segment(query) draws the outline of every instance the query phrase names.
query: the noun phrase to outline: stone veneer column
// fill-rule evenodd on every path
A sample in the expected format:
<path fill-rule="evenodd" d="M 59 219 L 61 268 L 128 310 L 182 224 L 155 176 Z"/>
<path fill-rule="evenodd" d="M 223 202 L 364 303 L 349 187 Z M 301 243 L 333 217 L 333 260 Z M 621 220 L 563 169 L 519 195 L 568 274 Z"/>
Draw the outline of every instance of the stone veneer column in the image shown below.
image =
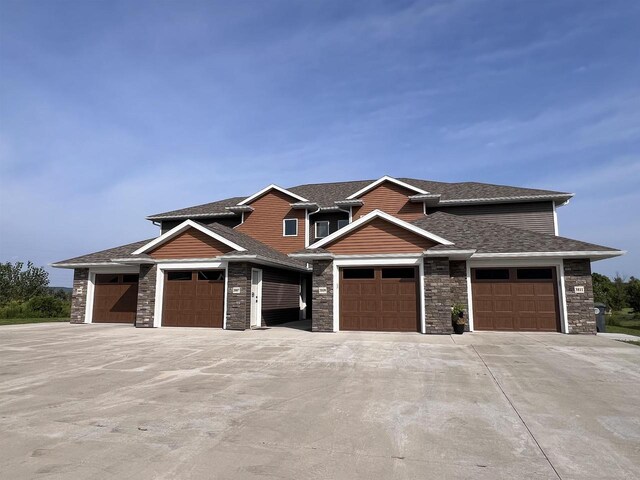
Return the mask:
<path fill-rule="evenodd" d="M 451 289 L 451 298 L 452 304 L 460 304 L 464 306 L 465 310 L 465 315 L 468 321 L 468 311 L 469 305 L 468 301 L 467 280 L 467 265 L 465 260 L 456 260 L 449 262 Z M 468 323 L 465 327 L 465 331 L 469 331 L 469 326 Z"/>
<path fill-rule="evenodd" d="M 333 261 L 329 260 L 314 260 L 313 265 L 312 296 L 312 331 L 321 332 L 333 332 Z M 320 293 L 320 288 L 326 288 L 326 293 Z"/>
<path fill-rule="evenodd" d="M 77 324 L 85 323 L 85 318 L 87 297 L 87 293 L 89 273 L 89 269 L 84 268 L 82 269 L 75 269 L 74 274 L 72 294 L 72 301 L 70 313 L 70 323 Z"/>
<path fill-rule="evenodd" d="M 451 320 L 452 293 L 451 288 L 451 280 L 449 266 L 449 258 L 442 258 L 424 259 L 424 266 L 425 325 L 427 334 L 449 334 L 453 332 Z"/>
<path fill-rule="evenodd" d="M 567 308 L 569 333 L 574 334 L 596 334 L 596 323 L 594 309 L 594 300 L 591 271 L 590 259 L 564 259 L 564 265 L 566 304 Z M 575 286 L 584 286 L 584 293 L 575 293 Z"/>
<path fill-rule="evenodd" d="M 250 301 L 251 287 L 251 265 L 246 263 L 234 263 L 228 263 L 227 293 L 227 310 L 226 329 L 233 330 L 244 330 L 250 328 L 250 309 L 251 305 Z M 239 293 L 233 293 L 233 288 L 240 288 Z"/>
<path fill-rule="evenodd" d="M 137 309 L 135 327 L 154 327 L 154 314 L 156 289 L 157 265 L 140 265 L 137 304 Z"/>

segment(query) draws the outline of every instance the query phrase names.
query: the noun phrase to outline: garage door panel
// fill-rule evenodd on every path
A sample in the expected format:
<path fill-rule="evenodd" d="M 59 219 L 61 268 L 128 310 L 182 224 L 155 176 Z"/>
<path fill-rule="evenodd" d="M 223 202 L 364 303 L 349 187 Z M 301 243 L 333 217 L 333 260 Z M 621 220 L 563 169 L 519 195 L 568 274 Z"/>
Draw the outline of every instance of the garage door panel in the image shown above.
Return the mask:
<path fill-rule="evenodd" d="M 559 327 L 559 313 L 557 287 L 555 275 L 555 270 L 550 267 L 538 268 L 520 273 L 525 268 L 508 268 L 500 267 L 501 272 L 496 272 L 496 276 L 492 276 L 489 272 L 483 272 L 482 281 L 477 278 L 476 269 L 472 269 L 472 289 L 474 313 L 474 328 L 478 330 L 550 331 L 557 331 Z M 508 276 L 504 275 L 505 270 L 509 272 Z M 503 273 L 498 278 L 498 273 Z"/>
<path fill-rule="evenodd" d="M 183 274 L 180 280 L 169 280 L 168 273 L 165 276 L 162 326 L 203 327 L 214 327 L 221 328 L 223 324 L 224 292 L 224 280 L 207 280 L 208 275 L 199 275 L 197 271 Z"/>
<path fill-rule="evenodd" d="M 384 270 L 381 266 L 369 269 L 374 271 L 373 278 L 358 278 L 352 273 L 345 279 L 344 269 L 341 270 L 339 295 L 340 307 L 340 330 L 400 331 L 414 331 L 418 329 L 416 282 L 414 268 L 392 268 Z M 412 276 L 415 278 L 399 278 Z"/>
<path fill-rule="evenodd" d="M 97 274 L 95 280 L 92 323 L 134 323 L 136 318 L 138 283 L 124 283 L 122 274 Z M 126 275 L 126 277 L 131 277 L 136 275 Z"/>

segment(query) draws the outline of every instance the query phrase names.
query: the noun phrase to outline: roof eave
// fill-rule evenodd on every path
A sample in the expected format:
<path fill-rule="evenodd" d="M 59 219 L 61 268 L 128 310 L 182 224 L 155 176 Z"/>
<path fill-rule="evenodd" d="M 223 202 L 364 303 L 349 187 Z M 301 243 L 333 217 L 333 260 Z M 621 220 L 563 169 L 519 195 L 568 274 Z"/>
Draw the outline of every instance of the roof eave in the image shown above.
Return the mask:
<path fill-rule="evenodd" d="M 621 250 L 606 250 L 602 251 L 596 250 L 591 251 L 566 251 L 544 252 L 504 252 L 492 253 L 488 252 L 474 253 L 470 259 L 514 259 L 519 258 L 534 259 L 557 258 L 572 259 L 583 258 L 587 258 L 593 261 L 608 259 L 624 255 L 628 252 Z"/>

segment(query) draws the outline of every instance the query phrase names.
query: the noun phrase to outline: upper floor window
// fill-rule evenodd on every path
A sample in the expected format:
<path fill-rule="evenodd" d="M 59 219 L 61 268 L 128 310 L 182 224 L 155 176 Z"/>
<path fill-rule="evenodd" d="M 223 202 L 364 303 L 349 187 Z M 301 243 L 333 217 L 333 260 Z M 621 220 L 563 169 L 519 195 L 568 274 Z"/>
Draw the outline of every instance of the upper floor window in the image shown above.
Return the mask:
<path fill-rule="evenodd" d="M 337 228 L 340 229 L 348 225 L 349 223 L 350 222 L 346 219 L 339 219 L 337 222 Z"/>
<path fill-rule="evenodd" d="M 315 238 L 319 239 L 322 238 L 327 237 L 329 234 L 329 221 L 319 221 L 315 223 Z"/>
<path fill-rule="evenodd" d="M 283 236 L 297 236 L 298 234 L 298 219 L 284 219 L 283 222 Z"/>

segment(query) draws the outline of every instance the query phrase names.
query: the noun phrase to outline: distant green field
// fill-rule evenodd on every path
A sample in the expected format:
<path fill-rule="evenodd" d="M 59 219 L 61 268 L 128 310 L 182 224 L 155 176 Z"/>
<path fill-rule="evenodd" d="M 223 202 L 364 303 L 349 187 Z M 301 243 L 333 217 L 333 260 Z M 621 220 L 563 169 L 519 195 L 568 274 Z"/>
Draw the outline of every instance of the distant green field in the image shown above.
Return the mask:
<path fill-rule="evenodd" d="M 0 325 L 6 325 L 27 324 L 34 323 L 57 322 L 69 322 L 70 318 L 14 318 L 12 319 L 0 319 Z"/>
<path fill-rule="evenodd" d="M 616 312 L 606 317 L 606 333 L 619 333 L 640 336 L 640 315 L 637 313 L 634 314 L 630 309 L 626 309 L 621 312 Z"/>

